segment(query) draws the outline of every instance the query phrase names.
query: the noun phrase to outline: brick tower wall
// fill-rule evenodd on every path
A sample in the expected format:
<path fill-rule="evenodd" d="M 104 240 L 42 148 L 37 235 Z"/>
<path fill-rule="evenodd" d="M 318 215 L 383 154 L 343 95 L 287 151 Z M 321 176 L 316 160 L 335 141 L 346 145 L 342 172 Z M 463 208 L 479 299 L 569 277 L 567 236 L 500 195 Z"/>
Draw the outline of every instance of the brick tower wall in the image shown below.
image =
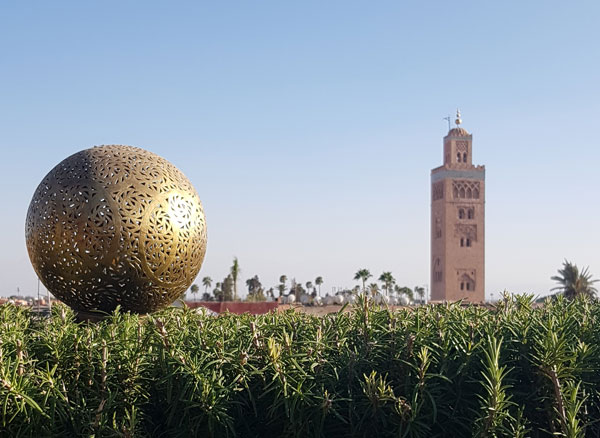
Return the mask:
<path fill-rule="evenodd" d="M 462 299 L 471 302 L 485 301 L 485 166 L 472 166 L 472 136 L 461 128 L 465 135 L 452 135 L 452 130 L 444 139 L 444 165 L 431 171 L 431 299 L 454 301 Z"/>

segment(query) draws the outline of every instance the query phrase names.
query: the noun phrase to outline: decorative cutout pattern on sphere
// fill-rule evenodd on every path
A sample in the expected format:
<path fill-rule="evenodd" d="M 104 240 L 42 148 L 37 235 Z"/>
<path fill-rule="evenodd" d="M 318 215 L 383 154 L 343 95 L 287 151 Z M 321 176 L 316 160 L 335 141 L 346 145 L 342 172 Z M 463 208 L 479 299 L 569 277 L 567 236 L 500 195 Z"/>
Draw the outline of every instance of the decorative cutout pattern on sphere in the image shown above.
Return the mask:
<path fill-rule="evenodd" d="M 50 171 L 37 188 L 29 207 L 26 222 L 26 242 L 32 264 L 40 279 L 52 294 L 76 310 L 86 312 L 98 310 L 108 312 L 120 305 L 125 310 L 146 313 L 168 306 L 188 288 L 200 270 L 206 248 L 206 225 L 202 205 L 195 190 L 183 173 L 165 159 L 143 149 L 119 145 L 109 145 L 83 150 L 65 159 Z"/>

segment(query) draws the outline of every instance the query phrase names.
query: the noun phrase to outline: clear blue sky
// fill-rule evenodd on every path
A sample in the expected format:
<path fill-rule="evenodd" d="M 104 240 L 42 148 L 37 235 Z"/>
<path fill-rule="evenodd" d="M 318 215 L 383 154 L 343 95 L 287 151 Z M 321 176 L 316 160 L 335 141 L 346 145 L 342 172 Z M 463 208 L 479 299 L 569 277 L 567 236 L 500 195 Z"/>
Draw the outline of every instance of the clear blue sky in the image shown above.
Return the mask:
<path fill-rule="evenodd" d="M 0 270 L 0 294 L 35 293 L 36 279 L 25 249 L 24 222 L 31 195 L 45 174 L 61 160 L 79 150 L 99 144 L 130 144 L 156 152 L 180 168 L 196 187 L 207 213 L 209 245 L 200 277 L 224 278 L 234 256 L 239 257 L 243 281 L 257 273 L 265 286 L 276 284 L 281 273 L 304 283 L 320 275 L 325 278 L 324 293 L 338 286 L 353 286 L 352 276 L 360 268 L 368 268 L 376 276 L 389 269 L 402 286 L 429 284 L 429 244 L 430 169 L 442 163 L 442 139 L 448 128 L 442 118 L 461 107 L 465 128 L 474 134 L 474 162 L 487 167 L 486 296 L 504 291 L 546 294 L 553 284 L 550 278 L 566 257 L 600 277 L 599 184 L 600 68 L 600 1 L 423 2 L 419 1 L 176 2 L 128 1 L 5 1 L 0 6 L 0 176 L 2 195 Z"/>

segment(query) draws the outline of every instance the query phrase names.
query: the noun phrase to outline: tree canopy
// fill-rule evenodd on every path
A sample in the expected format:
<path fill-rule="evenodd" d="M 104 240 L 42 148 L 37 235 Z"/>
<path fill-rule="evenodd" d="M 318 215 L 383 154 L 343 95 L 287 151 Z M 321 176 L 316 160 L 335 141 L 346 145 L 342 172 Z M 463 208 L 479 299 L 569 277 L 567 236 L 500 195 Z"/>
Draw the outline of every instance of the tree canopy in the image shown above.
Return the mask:
<path fill-rule="evenodd" d="M 597 291 L 597 289 L 592 285 L 597 282 L 597 279 L 592 279 L 592 276 L 589 272 L 587 267 L 580 271 L 577 265 L 565 260 L 562 268 L 558 270 L 558 275 L 552 276 L 551 279 L 557 282 L 559 285 L 551 289 L 562 293 L 567 299 L 572 299 L 578 296 L 585 296 L 594 297 Z"/>

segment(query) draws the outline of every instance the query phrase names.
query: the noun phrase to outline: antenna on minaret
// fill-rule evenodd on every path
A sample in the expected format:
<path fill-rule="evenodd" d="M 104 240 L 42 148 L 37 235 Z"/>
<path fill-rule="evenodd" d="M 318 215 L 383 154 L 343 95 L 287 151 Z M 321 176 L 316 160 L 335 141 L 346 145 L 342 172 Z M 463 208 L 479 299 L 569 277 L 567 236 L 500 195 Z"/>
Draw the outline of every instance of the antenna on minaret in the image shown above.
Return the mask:
<path fill-rule="evenodd" d="M 443 118 L 444 121 L 445 119 L 448 123 L 448 129 L 450 132 L 451 126 L 451 117 L 449 114 L 447 117 Z"/>
<path fill-rule="evenodd" d="M 460 110 L 458 109 L 457 108 L 455 124 L 457 125 L 457 127 L 462 123 Z"/>

